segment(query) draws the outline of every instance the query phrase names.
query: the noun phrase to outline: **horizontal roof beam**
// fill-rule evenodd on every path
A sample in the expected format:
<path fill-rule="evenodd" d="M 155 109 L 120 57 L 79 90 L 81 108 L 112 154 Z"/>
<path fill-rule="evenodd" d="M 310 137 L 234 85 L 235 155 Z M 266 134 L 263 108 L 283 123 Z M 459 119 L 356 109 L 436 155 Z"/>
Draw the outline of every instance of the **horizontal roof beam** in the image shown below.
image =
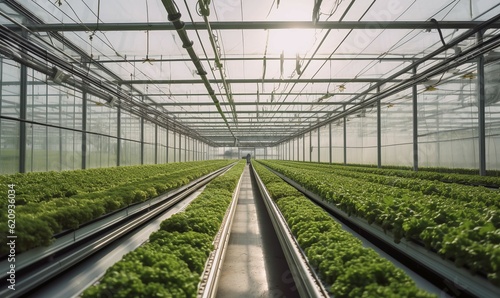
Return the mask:
<path fill-rule="evenodd" d="M 244 22 L 210 22 L 211 30 L 246 30 L 250 29 L 257 30 L 284 29 L 329 29 L 333 30 L 340 29 L 366 29 L 371 30 L 382 29 L 436 29 L 436 24 L 429 21 L 342 21 L 326 21 L 313 23 L 309 21 L 259 21 L 253 22 L 248 21 Z M 166 22 L 159 22 L 117 23 L 80 23 L 48 24 L 27 24 L 26 27 L 32 31 L 50 32 L 57 31 L 92 31 L 96 30 L 101 31 L 131 31 L 176 30 L 172 23 Z M 479 21 L 440 21 L 438 26 L 442 29 L 471 29 L 483 23 Z M 188 22 L 184 24 L 186 30 L 207 30 L 207 25 L 203 22 Z M 500 22 L 492 24 L 491 28 L 500 28 Z M 18 27 L 10 25 L 13 29 Z"/>
<path fill-rule="evenodd" d="M 256 78 L 252 79 L 226 79 L 226 82 L 231 84 L 250 83 L 256 84 L 257 83 L 365 83 L 380 82 L 386 80 L 383 78 L 330 78 L 308 79 L 269 79 Z M 174 85 L 183 84 L 203 84 L 203 81 L 200 79 L 179 79 L 177 80 L 124 80 L 117 82 L 123 85 L 138 84 L 170 84 Z M 210 81 L 213 83 L 222 83 L 222 79 L 215 79 Z M 389 80 L 389 82 L 401 82 L 401 79 L 392 79 L 394 80 Z"/>
<path fill-rule="evenodd" d="M 254 106 L 283 105 L 343 105 L 354 105 L 354 103 L 347 104 L 340 102 L 319 102 L 315 101 L 311 102 L 258 102 L 260 103 L 254 102 L 239 102 L 235 101 L 234 104 L 236 106 Z M 162 106 L 213 106 L 213 102 L 171 102 L 167 103 L 157 103 L 151 105 Z M 226 102 L 221 102 L 220 104 L 222 107 L 230 104 Z"/>
<path fill-rule="evenodd" d="M 288 113 L 293 114 L 302 113 L 302 114 L 306 113 L 310 114 L 311 113 L 341 113 L 336 111 L 327 110 L 299 111 L 295 110 L 291 111 L 280 110 L 274 111 L 241 111 L 237 110 L 238 115 L 243 114 L 252 114 L 256 113 L 263 114 L 284 113 Z M 220 113 L 216 110 L 212 110 L 214 111 L 170 111 L 166 114 L 211 114 Z"/>
<path fill-rule="evenodd" d="M 402 61 L 406 61 L 410 62 L 419 58 L 408 55 L 397 57 L 382 57 L 379 55 L 375 55 L 371 57 L 361 57 L 357 56 L 347 57 L 321 57 L 317 56 L 313 57 L 307 57 L 307 60 L 318 61 L 382 61 L 386 62 L 393 61 L 397 62 Z M 149 55 L 152 63 L 157 62 L 190 62 L 190 58 L 165 58 L 153 55 Z M 265 57 L 220 57 L 219 60 L 224 61 L 255 61 L 262 62 Z M 100 59 L 96 62 L 103 64 L 110 63 L 125 63 L 144 62 L 144 58 L 139 59 L 114 59 L 104 60 Z M 266 57 L 266 61 L 281 61 L 281 57 Z M 200 57 L 200 60 L 205 61 L 213 61 L 216 59 L 212 57 L 209 58 Z M 297 57 L 284 57 L 283 60 L 290 60 L 295 61 Z M 428 60 L 441 60 L 445 57 L 434 57 Z M 99 56 L 99 58 L 107 58 Z M 73 63 L 79 63 L 78 61 Z"/>
<path fill-rule="evenodd" d="M 147 96 L 150 97 L 157 97 L 174 96 L 172 97 L 181 96 L 207 96 L 207 93 L 148 93 Z M 301 95 L 309 95 L 320 96 L 325 95 L 325 92 L 294 92 L 290 93 L 277 91 L 274 94 L 276 96 L 289 94 L 290 96 Z M 255 96 L 257 92 L 233 92 L 232 95 L 235 96 Z M 361 93 L 338 92 L 336 93 L 329 93 L 333 96 L 337 95 L 350 96 L 358 95 Z M 261 92 L 259 96 L 271 96 L 272 94 L 271 92 Z M 225 93 L 217 93 L 216 91 L 215 95 L 220 96 L 225 95 Z M 367 93 L 373 95 L 377 93 Z"/>

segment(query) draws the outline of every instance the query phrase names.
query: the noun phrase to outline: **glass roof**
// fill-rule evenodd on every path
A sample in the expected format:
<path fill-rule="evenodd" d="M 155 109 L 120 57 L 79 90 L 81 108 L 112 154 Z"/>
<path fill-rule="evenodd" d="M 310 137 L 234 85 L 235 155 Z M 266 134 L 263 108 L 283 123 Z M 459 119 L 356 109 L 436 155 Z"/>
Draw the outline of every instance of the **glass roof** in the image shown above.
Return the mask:
<path fill-rule="evenodd" d="M 168 19 L 164 4 L 159 0 L 130 0 L 110 1 L 88 0 L 67 1 L 19 0 L 0 4 L 1 22 L 10 25 L 14 22 L 24 23 L 32 33 L 31 39 L 56 54 L 76 67 L 81 67 L 83 52 L 91 58 L 91 72 L 106 82 L 131 91 L 131 95 L 147 99 L 148 104 L 210 139 L 215 131 L 221 145 L 233 142 L 235 137 L 254 141 L 265 140 L 272 144 L 290 137 L 321 121 L 329 119 L 376 93 L 376 84 L 394 75 L 399 75 L 378 87 L 382 91 L 412 76 L 411 72 L 398 73 L 414 62 L 452 41 L 480 23 L 500 14 L 500 4 L 495 0 L 470 1 L 462 0 L 441 0 L 397 1 L 393 0 L 353 1 L 342 0 L 308 1 L 178 0 L 174 1 L 195 51 L 199 58 L 231 129 L 226 126 L 186 50 L 178 33 Z M 474 36 L 461 41 L 456 47 L 441 52 L 420 64 L 417 71 L 429 69 L 456 53 L 457 48 L 463 50 L 477 43 Z M 467 63 L 457 67 L 456 71 L 441 77 L 442 83 L 454 87 L 465 73 L 474 70 L 474 65 Z M 31 14 L 38 20 L 38 24 L 23 21 L 22 12 Z M 411 87 L 393 96 L 399 100 L 409 94 Z M 497 22 L 486 34 L 497 35 L 500 27 Z M 204 2 L 210 11 L 205 17 L 200 13 Z M 67 43 L 55 40 L 51 34 L 60 34 Z M 419 84 L 419 93 L 424 92 L 426 86 Z M 231 100 L 234 104 L 235 115 L 231 111 Z M 443 95 L 436 90 L 434 97 Z M 217 56 L 222 64 L 218 68 Z"/>

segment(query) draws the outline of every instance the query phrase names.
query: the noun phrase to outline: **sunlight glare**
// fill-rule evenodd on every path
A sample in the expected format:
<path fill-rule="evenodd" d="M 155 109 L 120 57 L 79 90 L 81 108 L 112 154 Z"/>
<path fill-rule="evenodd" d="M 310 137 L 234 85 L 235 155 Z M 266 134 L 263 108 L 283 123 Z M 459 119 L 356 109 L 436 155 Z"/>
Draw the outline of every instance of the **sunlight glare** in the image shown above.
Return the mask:
<path fill-rule="evenodd" d="M 314 30 L 308 29 L 298 29 L 294 28 L 292 29 L 287 29 L 271 30 L 269 34 L 268 53 L 278 55 L 283 51 L 286 57 L 290 57 L 294 56 L 298 54 L 303 57 L 312 47 L 314 42 Z"/>

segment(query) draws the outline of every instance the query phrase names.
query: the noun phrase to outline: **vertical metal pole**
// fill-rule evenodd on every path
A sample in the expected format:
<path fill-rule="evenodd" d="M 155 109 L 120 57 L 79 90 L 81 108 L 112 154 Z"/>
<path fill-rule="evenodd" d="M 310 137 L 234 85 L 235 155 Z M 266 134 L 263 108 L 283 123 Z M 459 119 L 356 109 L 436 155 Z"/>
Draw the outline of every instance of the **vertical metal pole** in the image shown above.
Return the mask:
<path fill-rule="evenodd" d="M 486 135 L 485 112 L 485 88 L 484 65 L 484 55 L 480 55 L 478 58 L 477 65 L 478 95 L 478 125 L 479 133 L 478 137 L 479 149 L 479 173 L 482 177 L 486 175 Z M 479 44 L 483 42 L 483 31 L 477 32 L 477 43 Z"/>
<path fill-rule="evenodd" d="M 189 159 L 188 152 L 189 154 L 188 147 L 188 136 L 185 136 L 184 139 L 184 160 L 185 162 L 189 161 Z"/>
<path fill-rule="evenodd" d="M 321 162 L 321 158 L 320 160 L 321 155 L 320 150 L 321 152 L 320 147 L 320 128 L 318 128 L 318 133 L 317 137 L 318 136 L 317 140 L 318 148 L 318 163 Z"/>
<path fill-rule="evenodd" d="M 306 161 L 306 134 L 303 134 L 302 137 L 302 161 Z M 299 138 L 297 138 L 297 161 L 300 161 L 300 157 L 299 142 Z"/>
<path fill-rule="evenodd" d="M 158 140 L 158 126 L 159 125 L 155 124 L 155 153 L 154 151 L 155 157 L 155 162 L 153 163 L 158 164 L 158 145 L 159 147 Z"/>
<path fill-rule="evenodd" d="M 347 117 L 344 116 L 343 119 L 343 145 L 344 165 L 347 164 L 347 122 Z M 343 111 L 347 110 L 346 109 L 346 105 L 343 105 Z"/>
<path fill-rule="evenodd" d="M 381 129 L 381 102 L 380 98 L 377 102 L 377 167 L 380 168 L 382 167 L 382 148 Z M 381 86 L 377 87 L 377 95 L 380 91 L 380 87 Z"/>
<path fill-rule="evenodd" d="M 26 173 L 26 139 L 27 135 L 26 124 L 23 120 L 26 120 L 27 114 L 27 77 L 28 75 L 26 66 L 21 64 L 20 67 L 20 120 L 21 118 L 20 124 L 19 157 L 19 173 Z M 24 31 L 22 35 L 27 35 Z"/>
<path fill-rule="evenodd" d="M 63 131 L 60 127 L 59 129 L 59 170 L 62 171 L 63 167 Z M 59 96 L 59 120 L 59 126 L 63 127 L 62 122 L 62 97 L 60 93 Z"/>
<path fill-rule="evenodd" d="M 330 121 L 329 126 L 329 159 L 329 163 L 332 164 L 333 162 L 333 148 L 332 131 L 332 124 Z"/>
<path fill-rule="evenodd" d="M 87 97 L 87 92 L 83 90 L 82 95 L 82 144 L 81 148 L 82 154 L 82 159 L 81 168 L 86 170 L 87 166 L 87 110 L 88 106 Z M 120 129 L 120 124 L 118 121 L 118 132 Z"/>
<path fill-rule="evenodd" d="M 166 150 L 165 154 L 166 158 L 166 162 L 164 163 L 169 163 L 169 132 L 168 125 L 166 129 L 165 128 L 166 134 Z"/>
<path fill-rule="evenodd" d="M 173 157 L 174 161 L 175 163 L 177 159 L 177 151 L 176 147 L 177 139 L 176 132 L 174 129 L 173 134 L 173 138 L 174 142 L 173 146 L 174 158 Z"/>
<path fill-rule="evenodd" d="M 302 137 L 302 161 L 306 161 L 306 134 L 303 134 Z M 301 159 L 296 159 L 299 160 Z"/>
<path fill-rule="evenodd" d="M 310 131 L 309 134 L 309 147 L 308 145 L 309 149 L 309 162 L 312 162 L 312 150 L 313 152 L 312 148 L 313 150 L 312 143 L 313 145 L 312 140 L 312 131 Z"/>
<path fill-rule="evenodd" d="M 291 160 L 291 155 L 292 151 L 291 140 L 289 140 L 288 143 L 288 156 L 287 160 Z"/>
<path fill-rule="evenodd" d="M 121 107 L 118 106 L 117 109 L 117 157 L 116 155 L 117 160 L 116 162 L 117 166 L 120 166 L 121 164 L 121 141 Z"/>
<path fill-rule="evenodd" d="M 177 134 L 179 135 L 179 162 L 182 162 L 182 137 L 181 133 Z M 184 157 L 185 159 L 185 156 Z"/>
<path fill-rule="evenodd" d="M 144 119 L 142 116 L 140 119 L 140 164 L 144 164 L 144 132 L 145 132 L 144 128 L 145 124 Z"/>
<path fill-rule="evenodd" d="M 418 171 L 418 119 L 418 104 L 417 100 L 418 96 L 417 91 L 417 86 L 413 85 L 412 89 L 413 101 L 413 108 L 412 106 L 413 112 L 413 169 L 414 171 Z M 413 69 L 413 75 L 417 75 L 417 69 L 415 66 Z"/>
<path fill-rule="evenodd" d="M 144 134 L 145 130 L 144 129 L 144 118 L 142 117 L 140 117 L 140 164 L 144 164 Z M 142 102 L 144 102 L 144 94 L 142 97 Z"/>

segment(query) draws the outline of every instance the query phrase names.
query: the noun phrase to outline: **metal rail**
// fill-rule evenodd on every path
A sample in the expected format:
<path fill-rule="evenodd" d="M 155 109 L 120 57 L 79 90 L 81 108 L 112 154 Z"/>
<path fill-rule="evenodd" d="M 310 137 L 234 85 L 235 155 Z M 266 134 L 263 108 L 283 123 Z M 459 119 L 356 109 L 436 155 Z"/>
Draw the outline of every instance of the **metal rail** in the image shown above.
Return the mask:
<path fill-rule="evenodd" d="M 297 289 L 301 297 L 314 297 L 318 298 L 323 297 L 330 297 L 320 280 L 316 275 L 314 271 L 309 264 L 306 257 L 289 228 L 283 216 L 267 191 L 262 181 L 252 166 L 252 171 L 262 196 L 277 236 L 292 273 Z"/>
<path fill-rule="evenodd" d="M 238 182 L 237 186 L 233 192 L 232 201 L 224 217 L 223 222 L 219 231 L 215 238 L 214 243 L 213 242 L 215 248 L 207 261 L 202 279 L 199 286 L 198 297 L 206 298 L 210 297 L 211 298 L 216 296 L 217 292 L 220 271 L 221 271 L 228 245 L 233 219 L 235 214 L 242 181 L 243 173 L 242 173 Z"/>

